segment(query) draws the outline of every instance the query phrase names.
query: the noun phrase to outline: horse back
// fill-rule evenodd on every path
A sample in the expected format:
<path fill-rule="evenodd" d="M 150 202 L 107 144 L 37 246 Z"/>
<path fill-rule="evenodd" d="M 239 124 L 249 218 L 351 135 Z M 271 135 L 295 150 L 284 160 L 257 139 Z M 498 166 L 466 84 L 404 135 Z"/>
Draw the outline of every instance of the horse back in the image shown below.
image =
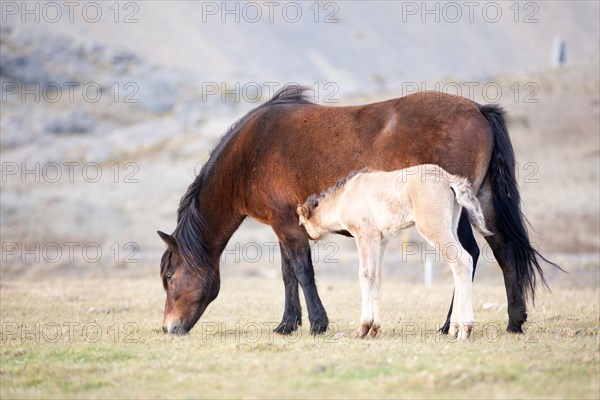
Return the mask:
<path fill-rule="evenodd" d="M 493 133 L 477 104 L 461 97 L 432 92 L 424 92 L 396 99 L 361 106 L 329 107 L 312 104 L 283 104 L 265 108 L 246 124 L 241 134 L 238 149 L 243 150 L 242 163 L 250 165 L 245 178 L 245 214 L 268 223 L 279 212 L 290 209 L 295 210 L 296 204 L 302 204 L 308 196 L 334 184 L 338 179 L 364 167 L 386 171 L 396 170 L 422 164 L 437 164 L 452 174 L 468 178 L 477 192 L 485 176 L 493 147 Z"/>

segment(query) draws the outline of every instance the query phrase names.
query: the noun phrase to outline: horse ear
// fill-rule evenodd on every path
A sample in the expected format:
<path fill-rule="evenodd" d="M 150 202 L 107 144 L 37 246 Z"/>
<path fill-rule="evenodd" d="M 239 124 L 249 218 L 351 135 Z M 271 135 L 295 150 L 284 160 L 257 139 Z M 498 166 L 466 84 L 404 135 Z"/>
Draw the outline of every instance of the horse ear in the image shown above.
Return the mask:
<path fill-rule="evenodd" d="M 157 232 L 160 237 L 167 246 L 171 251 L 176 252 L 178 248 L 178 246 L 175 238 L 174 237 L 159 230 Z"/>

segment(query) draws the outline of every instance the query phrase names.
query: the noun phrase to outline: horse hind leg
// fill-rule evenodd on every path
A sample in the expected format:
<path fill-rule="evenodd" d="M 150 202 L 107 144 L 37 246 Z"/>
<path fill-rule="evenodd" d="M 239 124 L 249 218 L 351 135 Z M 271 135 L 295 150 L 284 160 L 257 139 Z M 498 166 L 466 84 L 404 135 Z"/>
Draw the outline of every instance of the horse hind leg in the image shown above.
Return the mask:
<path fill-rule="evenodd" d="M 522 333 L 522 326 L 527 319 L 526 298 L 525 293 L 519 281 L 519 276 L 516 267 L 517 258 L 514 249 L 514 245 L 510 245 L 499 230 L 496 224 L 496 215 L 493 203 L 491 189 L 488 182 L 484 182 L 484 185 L 477 196 L 480 202 L 485 217 L 486 227 L 494 234 L 485 237 L 501 269 L 503 274 L 507 298 L 507 308 L 509 320 L 507 327 L 507 331 L 515 333 Z"/>

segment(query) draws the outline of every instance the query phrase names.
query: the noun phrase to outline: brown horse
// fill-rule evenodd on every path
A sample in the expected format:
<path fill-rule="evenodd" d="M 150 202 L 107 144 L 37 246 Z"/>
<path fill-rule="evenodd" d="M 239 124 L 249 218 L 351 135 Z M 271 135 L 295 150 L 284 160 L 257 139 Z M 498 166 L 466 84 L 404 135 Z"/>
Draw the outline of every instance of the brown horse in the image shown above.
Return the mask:
<path fill-rule="evenodd" d="M 465 98 L 433 92 L 426 92 L 363 106 L 337 107 L 320 106 L 307 100 L 304 87 L 286 86 L 276 93 L 271 100 L 251 111 L 231 127 L 221 140 L 179 204 L 177 227 L 172 235 L 158 232 L 168 247 L 161 260 L 161 276 L 167 295 L 164 313 L 163 330 L 169 333 L 183 334 L 189 331 L 218 294 L 220 285 L 219 258 L 231 236 L 247 216 L 270 225 L 279 239 L 285 292 L 285 307 L 282 321 L 275 332 L 290 333 L 301 323 L 298 283 L 302 287 L 308 310 L 312 333 L 325 332 L 329 320 L 317 292 L 307 234 L 299 224 L 295 208 L 311 194 L 320 192 L 351 172 L 365 167 L 387 171 L 423 164 L 437 164 L 452 174 L 467 177 L 481 203 L 487 226 L 494 235 L 486 237 L 503 272 L 508 300 L 509 331 L 520 332 L 526 319 L 526 301 L 536 288 L 536 272 L 545 284 L 538 260 L 539 254 L 530 244 L 522 212 L 515 174 L 515 159 L 501 109 L 494 105 L 479 105 Z M 465 213 L 460 218 L 458 236 L 463 247 L 471 254 L 475 265 L 480 252 Z M 448 320 L 442 331 L 447 332 Z"/>

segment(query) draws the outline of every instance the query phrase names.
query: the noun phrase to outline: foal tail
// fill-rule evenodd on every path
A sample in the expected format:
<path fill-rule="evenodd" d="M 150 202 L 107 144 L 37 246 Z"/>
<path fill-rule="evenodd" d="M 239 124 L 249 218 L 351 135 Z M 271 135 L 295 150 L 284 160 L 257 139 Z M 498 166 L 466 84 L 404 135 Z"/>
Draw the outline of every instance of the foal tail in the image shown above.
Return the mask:
<path fill-rule="evenodd" d="M 485 220 L 479 200 L 475 197 L 470 182 L 465 178 L 456 178 L 450 185 L 455 194 L 456 202 L 466 210 L 470 223 L 474 227 L 484 236 L 488 236 L 493 234 L 485 227 Z"/>

